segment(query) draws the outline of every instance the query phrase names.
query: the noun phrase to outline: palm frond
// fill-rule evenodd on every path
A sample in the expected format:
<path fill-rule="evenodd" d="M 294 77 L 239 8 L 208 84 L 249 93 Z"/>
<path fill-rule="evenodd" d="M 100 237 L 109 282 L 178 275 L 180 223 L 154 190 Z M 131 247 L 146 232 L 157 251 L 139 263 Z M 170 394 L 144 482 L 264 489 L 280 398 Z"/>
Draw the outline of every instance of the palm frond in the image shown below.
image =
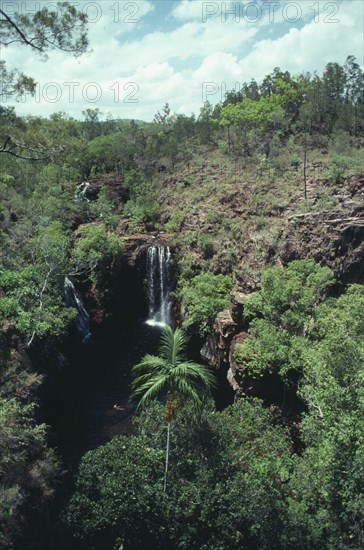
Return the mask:
<path fill-rule="evenodd" d="M 144 356 L 139 364 L 135 365 L 132 369 L 133 376 L 131 402 L 138 409 L 165 392 L 175 393 L 182 399 L 190 399 L 200 407 L 202 402 L 201 397 L 209 394 L 211 389 L 216 386 L 216 377 L 214 371 L 209 367 L 185 359 L 185 348 L 187 339 L 183 330 L 178 328 L 174 331 L 169 326 L 164 329 L 161 339 L 160 355 L 158 356 L 148 354 Z"/>
<path fill-rule="evenodd" d="M 147 354 L 142 359 L 140 363 L 132 367 L 132 374 L 134 375 L 142 371 L 150 371 L 157 370 L 163 367 L 165 362 L 162 357 L 153 355 Z"/>
<path fill-rule="evenodd" d="M 173 355 L 174 342 L 173 331 L 170 326 L 166 326 L 163 331 L 161 338 L 159 353 L 160 353 L 160 357 L 169 362 L 171 362 Z"/>
<path fill-rule="evenodd" d="M 132 385 L 132 392 L 129 400 L 131 405 L 136 407 L 138 411 L 138 409 L 145 405 L 150 401 L 158 397 L 162 393 L 164 389 L 168 390 L 168 381 L 165 376 L 156 374 L 143 381 L 138 384 L 136 379 Z"/>
<path fill-rule="evenodd" d="M 173 365 L 180 361 L 183 361 L 185 357 L 185 353 L 186 335 L 182 329 L 178 328 L 173 332 L 172 328 L 168 325 L 164 330 L 161 338 L 160 355 L 162 357 Z"/>
<path fill-rule="evenodd" d="M 189 383 L 186 380 L 182 379 L 176 379 L 175 384 L 175 389 L 178 393 L 180 395 L 185 399 L 189 398 L 194 402 L 200 405 L 201 404 L 201 400 L 199 395 L 195 388 Z"/>
<path fill-rule="evenodd" d="M 148 403 L 148 402 L 157 397 L 168 387 L 168 382 L 167 378 L 163 376 L 157 379 L 146 385 L 144 385 L 144 390 L 146 390 L 141 398 L 137 407 L 137 410 Z M 146 389 L 148 386 L 149 385 L 149 389 Z"/>
<path fill-rule="evenodd" d="M 147 373 L 143 374 L 134 378 L 131 384 L 131 386 L 132 390 L 136 389 L 142 386 L 146 383 L 150 381 L 152 377 L 150 373 Z"/>
<path fill-rule="evenodd" d="M 212 389 L 217 386 L 217 381 L 215 373 L 210 367 L 192 362 L 185 361 L 185 362 L 179 364 L 173 369 L 177 377 L 178 376 L 185 376 L 201 385 Z"/>

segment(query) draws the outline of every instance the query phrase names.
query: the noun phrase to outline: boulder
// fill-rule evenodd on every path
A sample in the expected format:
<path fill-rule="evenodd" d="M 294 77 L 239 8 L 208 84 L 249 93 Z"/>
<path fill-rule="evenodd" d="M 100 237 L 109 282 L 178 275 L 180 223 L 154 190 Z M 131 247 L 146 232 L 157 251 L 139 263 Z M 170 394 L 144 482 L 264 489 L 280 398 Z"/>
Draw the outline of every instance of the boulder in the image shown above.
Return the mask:
<path fill-rule="evenodd" d="M 223 347 L 224 345 L 224 341 L 232 337 L 236 330 L 236 324 L 231 315 L 230 310 L 225 310 L 218 313 L 215 320 L 214 325 L 214 331 L 219 337 L 219 341 L 220 339 Z"/>
<path fill-rule="evenodd" d="M 226 367 L 228 363 L 228 356 L 231 339 L 236 332 L 237 325 L 232 318 L 230 310 L 225 310 L 218 313 L 215 320 L 212 333 L 208 338 L 200 352 L 203 359 L 214 368 L 218 369 L 224 366 Z"/>
<path fill-rule="evenodd" d="M 230 367 L 227 374 L 227 378 L 232 388 L 237 395 L 245 395 L 245 390 L 242 379 L 243 375 L 243 372 L 240 365 L 239 366 L 234 357 L 234 354 L 237 344 L 242 344 L 249 336 L 248 332 L 243 331 L 235 335 L 232 340 L 230 345 L 229 356 L 229 363 Z"/>
<path fill-rule="evenodd" d="M 230 304 L 229 308 L 231 317 L 236 324 L 239 329 L 247 329 L 247 321 L 245 320 L 243 315 L 244 311 L 244 304 L 247 299 L 250 295 L 239 291 L 235 289 L 230 293 Z"/>
<path fill-rule="evenodd" d="M 216 341 L 213 335 L 210 335 L 207 339 L 200 352 L 201 358 L 206 362 L 212 367 L 216 369 L 220 368 L 222 360 L 223 359 L 220 351 L 217 347 Z"/>

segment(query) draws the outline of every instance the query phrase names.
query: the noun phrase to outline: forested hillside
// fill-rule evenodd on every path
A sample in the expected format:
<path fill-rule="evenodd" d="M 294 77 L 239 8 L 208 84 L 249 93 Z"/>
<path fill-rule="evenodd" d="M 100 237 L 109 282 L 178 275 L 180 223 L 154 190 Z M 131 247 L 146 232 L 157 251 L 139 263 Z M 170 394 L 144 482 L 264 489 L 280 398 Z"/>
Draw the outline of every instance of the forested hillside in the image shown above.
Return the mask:
<path fill-rule="evenodd" d="M 355 57 L 349 54 L 343 65 L 333 59 L 321 74 L 294 74 L 277 67 L 261 81 L 249 81 L 215 105 L 205 102 L 197 115 L 175 114 L 167 102 L 150 122 L 108 116 L 97 108 L 86 108 L 77 119 L 58 111 L 49 117 L 21 116 L 6 102 L 0 108 L 0 240 L 1 244 L 0 273 L 0 549 L 88 548 L 107 549 L 302 549 L 363 549 L 364 408 L 364 74 Z M 140 351 L 132 383 L 125 382 L 130 403 L 110 405 L 110 415 L 128 410 L 129 425 L 104 445 L 90 445 L 78 465 L 69 463 L 62 449 L 52 402 L 65 372 L 71 381 L 79 357 L 109 330 L 113 336 L 142 321 L 148 296 L 147 250 L 155 243 L 168 249 L 171 320 L 172 330 L 156 326 L 153 338 L 133 343 Z M 23 20 L 24 29 L 36 37 L 27 44 L 43 52 L 56 47 L 79 54 L 86 50 L 85 19 L 71 7 L 58 22 Z M 0 64 L 4 94 L 14 98 L 25 90 L 34 91 L 33 80 Z M 55 39 L 68 29 L 61 42 L 48 42 L 42 30 L 57 24 Z M 108 378 L 109 366 L 107 354 L 96 376 Z M 79 33 L 74 37 L 68 22 L 77 21 Z M 118 353 L 128 361 L 128 353 L 121 344 Z"/>

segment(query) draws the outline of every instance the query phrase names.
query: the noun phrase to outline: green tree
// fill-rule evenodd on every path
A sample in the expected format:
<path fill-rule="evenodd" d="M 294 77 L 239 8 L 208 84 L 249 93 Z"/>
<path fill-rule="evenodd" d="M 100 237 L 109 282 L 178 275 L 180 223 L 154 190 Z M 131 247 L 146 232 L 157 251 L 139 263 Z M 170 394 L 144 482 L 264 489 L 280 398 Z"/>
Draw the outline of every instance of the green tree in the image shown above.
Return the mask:
<path fill-rule="evenodd" d="M 229 298 L 229 294 L 233 286 L 232 278 L 223 274 L 216 275 L 208 273 L 202 273 L 194 277 L 189 281 L 182 282 L 179 293 L 183 300 L 186 308 L 187 315 L 183 323 L 184 328 L 191 327 L 198 330 L 200 336 L 206 336 L 211 329 L 217 313 L 228 306 Z"/>
<path fill-rule="evenodd" d="M 39 339 L 44 337 L 59 336 L 63 334 L 74 317 L 73 311 L 65 306 L 62 294 L 64 279 L 70 268 L 69 260 L 70 248 L 70 240 L 59 222 L 54 222 L 48 226 L 41 226 L 37 228 L 34 236 L 30 238 L 23 252 L 26 262 L 25 266 L 15 270 L 3 269 L 0 273 L 0 283 L 5 292 L 5 296 L 0 302 L 0 316 L 5 320 L 12 320 L 22 334 L 26 336 L 28 347 L 32 344 L 35 338 Z"/>
<path fill-rule="evenodd" d="M 102 186 L 99 192 L 97 200 L 92 204 L 92 209 L 98 217 L 106 226 L 115 228 L 120 218 L 116 215 L 117 208 L 115 198 L 112 196 L 110 188 L 106 186 Z"/>
<path fill-rule="evenodd" d="M 314 310 L 315 305 L 324 298 L 327 290 L 334 282 L 334 277 L 332 272 L 329 268 L 321 266 L 311 259 L 291 261 L 285 269 L 276 268 L 266 269 L 262 277 L 262 290 L 251 296 L 244 306 L 244 313 L 248 318 L 261 317 L 288 329 L 293 333 L 300 334 Z"/>
<path fill-rule="evenodd" d="M 251 296 L 244 305 L 244 316 L 250 320 L 249 329 L 252 337 L 237 347 L 236 358 L 249 374 L 258 377 L 268 372 L 278 372 L 284 377 L 289 373 L 290 369 L 300 369 L 300 351 L 305 342 L 302 338 L 310 325 L 311 320 L 318 302 L 324 299 L 327 288 L 335 282 L 330 268 L 323 267 L 311 260 L 298 260 L 292 262 L 284 269 L 271 268 L 264 271 L 262 279 L 262 290 Z"/>
<path fill-rule="evenodd" d="M 24 14 L 22 9 L 9 14 L 4 11 L 5 3 L 0 10 L 1 23 L 0 38 L 0 44 L 2 48 L 15 43 L 25 45 L 46 59 L 48 50 L 60 50 L 71 53 L 77 56 L 85 52 L 88 46 L 87 33 L 87 16 L 68 2 L 58 2 L 55 8 L 44 7 L 31 14 Z M 10 113 L 2 107 L 2 114 L 6 115 L 0 136 L 3 144 L 0 148 L 0 153 L 6 153 L 19 158 L 32 159 L 48 158 L 53 153 L 31 139 L 27 142 L 20 138 L 8 117 Z M 16 95 L 27 93 L 34 94 L 35 90 L 35 80 L 15 70 L 8 69 L 2 61 L 0 68 L 0 76 L 2 80 L 2 98 L 6 100 Z"/>
<path fill-rule="evenodd" d="M 335 122 L 337 118 L 341 107 L 344 102 L 345 95 L 346 77 L 344 68 L 337 63 L 328 63 L 325 68 L 322 78 L 324 101 L 324 105 L 325 109 L 324 114 L 328 133 L 331 133 Z"/>
<path fill-rule="evenodd" d="M 209 367 L 187 360 L 185 355 L 186 337 L 183 331 L 179 327 L 174 331 L 168 325 L 164 330 L 161 340 L 160 355 L 146 355 L 139 364 L 133 367 L 132 372 L 134 377 L 132 385 L 132 391 L 131 402 L 137 404 L 137 408 L 142 407 L 151 400 L 161 396 L 166 398 L 166 419 L 168 427 L 167 432 L 166 456 L 164 484 L 164 491 L 166 493 L 170 446 L 171 423 L 175 416 L 177 408 L 183 400 L 190 399 L 197 407 L 202 405 L 202 396 L 208 394 L 215 383 L 215 375 Z"/>
<path fill-rule="evenodd" d="M 262 290 L 251 297 L 244 306 L 244 315 L 251 319 L 249 331 L 252 336 L 239 347 L 235 358 L 242 364 L 242 371 L 255 376 L 274 371 L 290 382 L 299 398 L 304 401 L 306 409 L 300 428 L 305 448 L 297 459 L 295 469 L 287 487 L 290 533 L 286 542 L 289 549 L 294 542 L 301 548 L 330 549 L 351 547 L 360 548 L 364 530 L 363 500 L 364 426 L 363 422 L 364 310 L 363 286 L 354 285 L 338 298 L 326 298 L 326 290 L 333 282 L 332 273 L 309 260 L 293 262 L 284 270 L 267 270 L 263 276 Z"/>
<path fill-rule="evenodd" d="M 83 121 L 82 126 L 84 134 L 87 140 L 92 140 L 97 137 L 101 134 L 101 122 L 99 118 L 101 114 L 98 108 L 94 109 L 88 108 L 82 112 L 85 120 Z"/>
<path fill-rule="evenodd" d="M 196 120 L 194 115 L 188 116 L 182 114 L 178 114 L 173 119 L 173 132 L 178 142 L 181 142 L 189 139 L 193 137 L 195 133 Z"/>
<path fill-rule="evenodd" d="M 32 522 L 41 525 L 44 521 L 44 512 L 48 507 L 54 496 L 54 482 L 58 472 L 54 453 L 46 447 L 46 425 L 35 423 L 34 404 L 22 405 L 14 398 L 6 399 L 0 398 L 0 547 L 9 549 L 18 548 L 30 542 L 23 539 L 25 531 L 29 536 L 32 531 Z"/>
<path fill-rule="evenodd" d="M 333 183 L 341 183 L 343 180 L 349 169 L 355 166 L 355 160 L 353 157 L 342 154 L 337 154 L 333 153 L 335 154 L 330 154 L 327 174 L 332 182 Z"/>
<path fill-rule="evenodd" d="M 302 352 L 302 374 L 298 391 L 308 408 L 301 426 L 303 439 L 306 447 L 298 462 L 291 484 L 291 490 L 295 497 L 291 510 L 296 522 L 306 522 L 310 527 L 311 547 L 332 549 L 349 547 L 360 548 L 364 531 L 363 497 L 364 461 L 364 396 L 363 387 L 364 365 L 364 286 L 352 285 L 340 298 L 327 300 L 318 306 L 315 316 L 315 324 L 310 331 L 308 344 Z"/>
<path fill-rule="evenodd" d="M 0 13 L 2 18 L 1 23 L 0 44 L 5 47 L 14 43 L 24 45 L 44 55 L 47 51 L 57 49 L 73 53 L 75 55 L 80 55 L 85 52 L 88 44 L 86 31 L 87 17 L 84 13 L 80 12 L 68 2 L 60 2 L 56 9 L 42 8 L 31 15 L 18 11 L 10 15 L 1 8 Z"/>
<path fill-rule="evenodd" d="M 163 520 L 160 485 L 163 474 L 163 451 L 148 444 L 146 437 L 142 435 L 126 437 L 116 436 L 107 444 L 87 453 L 82 459 L 78 475 L 76 489 L 65 514 L 65 520 L 73 535 L 83 542 L 85 548 L 95 547 L 99 549 L 114 548 L 115 542 L 123 542 L 129 548 L 136 550 L 142 547 L 150 549 L 161 547 L 155 542 L 163 538 Z"/>
<path fill-rule="evenodd" d="M 202 144 L 208 145 L 212 140 L 213 132 L 216 126 L 216 122 L 213 116 L 213 108 L 212 104 L 208 101 L 206 101 L 203 106 L 200 110 L 200 113 L 197 119 L 196 126 L 196 132 L 199 139 Z"/>
<path fill-rule="evenodd" d="M 242 399 L 222 412 L 217 412 L 210 402 L 205 402 L 197 424 L 194 418 L 193 402 L 185 401 L 174 421 L 174 466 L 170 473 L 169 491 L 161 494 L 160 483 L 163 472 L 163 448 L 165 432 L 164 422 L 165 408 L 159 403 L 153 402 L 136 417 L 138 432 L 136 436 L 116 437 L 108 444 L 88 453 L 82 460 L 76 489 L 66 513 L 67 522 L 78 536 L 85 542 L 84 548 L 110 549 L 121 543 L 133 550 L 143 547 L 152 550 L 178 549 L 193 550 L 219 550 L 227 548 L 258 549 L 284 548 L 285 531 L 290 529 L 285 508 L 285 488 L 291 473 L 293 462 L 286 429 L 274 424 L 272 415 L 258 400 Z M 301 546 L 292 544 L 287 549 Z"/>
<path fill-rule="evenodd" d="M 351 107 L 349 120 L 351 121 L 350 131 L 355 135 L 356 134 L 363 130 L 364 108 L 364 72 L 356 61 L 356 59 L 353 55 L 349 55 L 346 60 L 344 67 L 346 78 L 345 103 Z"/>
<path fill-rule="evenodd" d="M 10 97 L 15 96 L 19 96 L 23 95 L 27 92 L 34 93 L 36 85 L 35 81 L 31 78 L 22 73 L 15 69 L 11 70 L 7 69 L 5 61 L 1 60 L 0 63 L 0 75 L 1 89 L 0 94 L 2 101 L 6 101 Z"/>
<path fill-rule="evenodd" d="M 76 185 L 65 183 L 61 175 L 62 168 L 58 165 L 51 163 L 45 166 L 40 172 L 39 179 L 40 180 L 26 205 L 29 208 L 25 215 L 30 218 L 34 216 L 41 225 L 49 226 L 54 222 L 59 222 L 62 227 L 68 230 L 75 226 L 75 222 L 85 217 L 86 210 L 86 206 L 84 202 L 74 200 L 77 189 Z"/>
<path fill-rule="evenodd" d="M 154 117 L 154 118 L 153 122 L 158 125 L 162 126 L 166 126 L 171 124 L 172 120 L 171 111 L 168 101 L 162 108 L 162 112 L 158 111 Z"/>
<path fill-rule="evenodd" d="M 123 246 L 120 238 L 113 233 L 108 232 L 103 224 L 85 226 L 80 233 L 80 237 L 76 242 L 72 252 L 71 262 L 73 269 L 71 274 L 79 276 L 86 275 L 93 281 L 101 281 L 101 278 L 106 276 L 106 274 L 112 272 L 114 266 L 121 260 L 123 252 Z"/>
<path fill-rule="evenodd" d="M 137 221 L 146 222 L 155 222 L 157 219 L 159 210 L 159 206 L 156 197 L 156 188 L 154 183 L 139 172 L 133 170 L 125 177 L 125 184 L 129 192 L 130 199 L 127 202 L 124 207 L 125 213 L 129 215 Z"/>
<path fill-rule="evenodd" d="M 130 170 L 133 165 L 133 159 L 136 147 L 126 136 L 124 132 L 121 131 L 116 133 L 94 137 L 87 145 L 87 158 L 88 172 L 92 172 L 98 174 L 105 174 L 114 171 L 118 174 L 124 174 L 126 170 Z"/>

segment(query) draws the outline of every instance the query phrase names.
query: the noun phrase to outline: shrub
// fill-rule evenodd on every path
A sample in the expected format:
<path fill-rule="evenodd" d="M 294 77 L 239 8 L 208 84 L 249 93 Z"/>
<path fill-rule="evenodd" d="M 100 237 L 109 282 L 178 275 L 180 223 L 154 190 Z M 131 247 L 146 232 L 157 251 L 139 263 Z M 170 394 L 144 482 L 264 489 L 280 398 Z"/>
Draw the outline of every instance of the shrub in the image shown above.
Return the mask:
<path fill-rule="evenodd" d="M 205 336 L 211 329 L 216 314 L 227 307 L 229 302 L 229 294 L 233 285 L 232 277 L 220 274 L 218 276 L 211 273 L 203 273 L 196 276 L 188 282 L 184 283 L 180 290 L 180 295 L 184 300 L 187 312 L 187 317 L 182 325 L 186 328 L 191 327 L 196 328 L 201 336 Z"/>
<path fill-rule="evenodd" d="M 214 254 L 214 243 L 210 235 L 205 234 L 201 234 L 199 237 L 199 245 L 201 249 L 204 258 L 207 259 L 211 259 Z"/>
<path fill-rule="evenodd" d="M 130 200 L 125 205 L 124 209 L 126 214 L 135 218 L 140 219 L 145 222 L 152 221 L 156 221 L 158 217 L 159 207 L 158 203 L 156 200 L 155 187 L 153 182 L 147 179 L 141 174 L 135 171 L 131 171 L 124 180 L 130 194 Z"/>
<path fill-rule="evenodd" d="M 354 161 L 351 157 L 335 154 L 330 159 L 328 170 L 328 175 L 330 179 L 334 183 L 339 183 L 343 180 L 348 169 L 354 165 Z"/>
<path fill-rule="evenodd" d="M 77 240 L 73 251 L 72 258 L 75 274 L 87 274 L 91 279 L 95 281 L 99 279 L 112 268 L 114 261 L 120 259 L 123 249 L 121 241 L 115 234 L 107 232 L 104 225 L 90 225 L 82 229 L 81 237 Z"/>

